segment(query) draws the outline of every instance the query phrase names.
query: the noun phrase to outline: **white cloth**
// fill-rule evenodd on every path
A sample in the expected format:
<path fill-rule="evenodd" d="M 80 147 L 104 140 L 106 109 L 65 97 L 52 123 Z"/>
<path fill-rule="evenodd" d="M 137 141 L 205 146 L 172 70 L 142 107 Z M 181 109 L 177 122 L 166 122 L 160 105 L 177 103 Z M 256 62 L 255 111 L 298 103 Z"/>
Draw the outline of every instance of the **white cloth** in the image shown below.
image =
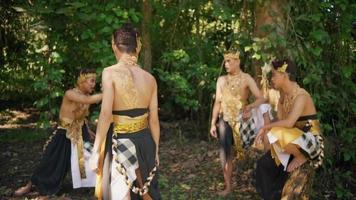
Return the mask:
<path fill-rule="evenodd" d="M 271 121 L 273 118 L 271 111 L 271 106 L 268 104 L 262 104 L 257 108 L 255 108 L 251 110 L 252 114 L 253 119 L 254 117 L 255 125 L 255 133 L 257 134 L 262 127 L 264 126 L 264 121 L 263 114 L 268 113 Z"/>
<path fill-rule="evenodd" d="M 312 133 L 308 132 L 304 132 L 303 135 L 292 141 L 292 143 L 298 145 L 304 151 L 309 155 L 312 155 L 314 151 L 318 152 L 313 154 L 318 155 L 319 155 L 321 151 L 320 145 L 316 138 Z M 273 146 L 279 160 L 284 167 L 284 170 L 286 170 L 288 165 L 288 161 L 289 161 L 291 155 L 287 153 L 285 153 L 283 149 L 279 146 L 277 142 L 278 138 L 273 135 L 271 131 L 267 133 L 267 134 L 269 142 Z"/>
<path fill-rule="evenodd" d="M 91 157 L 91 153 L 85 147 L 89 145 L 89 144 L 84 142 L 83 149 L 84 156 L 85 160 L 85 169 L 86 177 L 85 179 L 81 179 L 79 167 L 78 155 L 77 150 L 77 146 L 75 143 L 71 142 L 71 168 L 73 187 L 74 189 L 84 187 L 95 187 L 96 181 L 96 173 L 92 170 L 90 169 L 89 162 L 89 158 Z"/>
<path fill-rule="evenodd" d="M 282 148 L 276 143 L 278 140 L 278 138 L 274 136 L 271 132 L 268 132 L 267 135 L 269 142 L 273 147 L 276 153 L 278 158 L 283 166 L 284 166 L 284 170 L 288 169 L 287 168 L 288 163 L 290 156 L 290 154 L 284 152 Z"/>
<path fill-rule="evenodd" d="M 113 159 L 111 167 L 111 183 L 110 188 L 112 200 L 123 200 L 130 199 L 130 189 L 127 184 L 125 180 L 125 176 L 120 173 L 117 168 L 119 164 L 115 161 L 115 157 L 117 158 L 119 163 L 121 163 L 124 168 L 125 168 L 128 178 L 130 182 L 134 182 L 136 179 L 136 175 L 135 171 L 138 167 L 138 164 L 137 159 L 134 164 L 130 165 L 125 163 L 128 163 L 128 159 L 133 155 L 136 155 L 136 149 L 134 144 L 128 139 L 118 139 L 116 144 L 119 152 L 117 152 L 113 151 Z M 120 145 L 124 145 L 125 146 L 124 150 L 120 153 Z"/>

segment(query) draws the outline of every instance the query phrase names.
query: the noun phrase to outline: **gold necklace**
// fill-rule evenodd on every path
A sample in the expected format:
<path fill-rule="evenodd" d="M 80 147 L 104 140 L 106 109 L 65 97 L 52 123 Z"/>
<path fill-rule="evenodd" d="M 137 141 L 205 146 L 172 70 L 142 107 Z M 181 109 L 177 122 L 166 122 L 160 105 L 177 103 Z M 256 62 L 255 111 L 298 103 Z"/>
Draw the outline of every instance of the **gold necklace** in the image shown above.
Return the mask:
<path fill-rule="evenodd" d="M 87 94 L 86 94 L 76 87 L 73 89 L 73 90 L 78 93 L 81 94 L 88 96 Z"/>
<path fill-rule="evenodd" d="M 227 86 L 230 91 L 231 94 L 235 96 L 238 95 L 240 86 L 242 82 L 242 74 L 240 71 L 238 74 L 234 75 L 227 75 Z"/>
<path fill-rule="evenodd" d="M 129 66 L 133 66 L 137 65 L 137 60 L 138 60 L 136 56 L 125 54 L 124 55 L 123 54 L 119 60 L 119 63 L 124 64 Z"/>
<path fill-rule="evenodd" d="M 294 101 L 297 95 L 298 95 L 298 91 L 300 87 L 299 86 L 296 82 L 293 86 L 293 87 L 292 91 L 288 94 L 284 94 L 283 102 L 282 107 L 283 105 L 284 117 L 288 117 L 287 116 L 291 110 L 292 106 L 294 103 Z"/>

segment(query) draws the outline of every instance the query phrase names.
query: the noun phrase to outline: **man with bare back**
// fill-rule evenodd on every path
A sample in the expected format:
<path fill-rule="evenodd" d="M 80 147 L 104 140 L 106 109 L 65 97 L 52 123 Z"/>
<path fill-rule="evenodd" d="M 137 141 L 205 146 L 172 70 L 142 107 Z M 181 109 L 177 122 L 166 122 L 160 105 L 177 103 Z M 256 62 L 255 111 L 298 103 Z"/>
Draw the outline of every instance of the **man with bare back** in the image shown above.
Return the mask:
<path fill-rule="evenodd" d="M 148 200 L 152 199 L 156 200 L 161 199 L 157 179 L 157 168 L 159 164 L 159 159 L 158 155 L 159 149 L 160 130 L 158 117 L 157 86 L 155 78 L 149 73 L 142 69 L 137 63 L 137 59 L 140 49 L 139 35 L 131 24 L 125 24 L 114 32 L 112 42 L 112 48 L 118 63 L 104 69 L 102 77 L 103 91 L 103 98 L 91 163 L 92 167 L 97 173 L 96 198 L 105 200 L 140 199 Z M 109 128 L 112 121 L 112 128 Z"/>

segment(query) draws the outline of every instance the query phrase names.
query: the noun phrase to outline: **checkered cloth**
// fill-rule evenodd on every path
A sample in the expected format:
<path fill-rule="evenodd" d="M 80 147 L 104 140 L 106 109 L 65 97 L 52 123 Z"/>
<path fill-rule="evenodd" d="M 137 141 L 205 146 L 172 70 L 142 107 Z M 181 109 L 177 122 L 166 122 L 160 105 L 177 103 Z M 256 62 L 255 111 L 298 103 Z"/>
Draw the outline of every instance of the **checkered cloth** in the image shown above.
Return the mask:
<path fill-rule="evenodd" d="M 83 144 L 85 150 L 91 154 L 92 153 L 93 145 L 92 143 L 88 142 L 84 142 L 84 146 Z"/>
<path fill-rule="evenodd" d="M 317 158 L 321 153 L 323 151 L 322 146 L 321 148 L 323 138 L 319 135 L 313 135 L 312 133 L 308 132 L 304 132 L 302 136 L 301 137 L 301 141 L 302 141 L 300 145 L 301 145 L 303 150 L 307 153 L 312 160 Z"/>
<path fill-rule="evenodd" d="M 256 136 L 255 130 L 256 128 L 255 121 L 253 117 L 248 118 L 250 119 L 245 120 L 242 118 L 242 114 L 240 114 L 238 118 L 238 122 L 240 123 L 240 128 L 239 128 L 241 140 L 242 146 L 244 148 L 248 148 L 253 142 Z"/>
<path fill-rule="evenodd" d="M 134 169 L 138 168 L 138 161 L 136 153 L 136 148 L 133 142 L 129 139 L 117 139 L 115 143 L 113 143 L 117 145 L 113 145 L 113 150 L 116 152 L 117 156 L 117 162 L 121 163 L 124 167 L 127 170 L 131 168 L 135 168 Z"/>

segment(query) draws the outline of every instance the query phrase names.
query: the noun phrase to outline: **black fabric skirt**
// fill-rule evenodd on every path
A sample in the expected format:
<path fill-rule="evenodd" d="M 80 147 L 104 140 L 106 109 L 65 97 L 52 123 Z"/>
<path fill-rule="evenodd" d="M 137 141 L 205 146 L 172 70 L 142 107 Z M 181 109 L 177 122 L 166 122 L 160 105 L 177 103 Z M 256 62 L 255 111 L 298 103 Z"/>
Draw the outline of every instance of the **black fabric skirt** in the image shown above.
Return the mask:
<path fill-rule="evenodd" d="M 149 129 L 145 129 L 136 133 L 124 134 L 118 135 L 117 139 L 121 139 L 123 138 L 130 139 L 134 144 L 136 148 L 136 153 L 140 171 L 142 179 L 142 182 L 145 182 L 151 171 L 155 166 L 155 158 L 156 148 L 155 143 L 152 137 Z M 157 177 L 158 179 L 158 173 L 156 172 L 154 177 L 149 188 L 148 192 L 152 199 L 157 200 L 161 199 L 160 193 L 159 191 Z M 131 191 L 130 195 L 132 200 L 137 200 L 142 198 Z M 137 181 L 133 184 L 138 187 Z"/>
<path fill-rule="evenodd" d="M 280 200 L 282 191 L 286 181 L 287 181 L 289 173 L 283 170 L 283 165 L 277 166 L 274 160 L 271 155 L 271 151 L 269 151 L 264 155 L 257 161 L 257 165 L 255 173 L 256 182 L 255 184 L 256 190 L 264 200 Z"/>
<path fill-rule="evenodd" d="M 220 117 L 219 117 L 217 125 L 219 143 L 220 145 L 219 149 L 222 161 L 222 163 L 226 164 L 225 163 L 226 161 L 232 159 L 232 146 L 234 145 L 233 132 L 233 131 L 228 122 L 224 121 L 222 116 Z"/>
<path fill-rule="evenodd" d="M 136 149 L 136 153 L 142 180 L 142 182 L 145 182 L 151 171 L 155 166 L 156 145 L 151 134 L 150 129 L 147 128 L 137 132 L 133 133 L 123 134 L 118 134 L 116 137 L 113 133 L 113 124 L 111 124 L 110 128 L 107 135 L 105 147 L 105 156 L 103 170 L 103 178 L 102 182 L 103 194 L 103 199 L 106 200 L 111 199 L 115 199 L 115 197 L 111 197 L 110 191 L 111 169 L 111 165 L 113 161 L 113 156 L 112 149 L 113 139 L 130 139 L 130 141 L 134 143 Z M 160 191 L 158 185 L 158 169 L 150 185 L 148 192 L 151 198 L 155 200 L 160 200 L 161 196 Z M 132 117 L 139 116 L 147 112 L 147 109 L 131 109 L 133 110 L 121 111 L 114 111 L 113 114 L 126 115 Z M 130 194 L 131 200 L 139 200 L 143 198 L 141 196 L 131 191 Z M 137 187 L 139 187 L 136 180 L 133 184 Z"/>
<path fill-rule="evenodd" d="M 61 184 L 67 173 L 70 169 L 71 159 L 71 141 L 66 136 L 66 130 L 62 128 L 56 128 L 54 135 L 52 135 L 48 143 L 43 152 L 43 154 L 39 164 L 36 168 L 31 178 L 32 185 L 34 185 L 41 195 L 54 195 L 60 190 Z M 83 125 L 82 130 L 83 136 L 83 140 L 88 142 L 89 138 L 88 130 L 85 125 Z"/>

